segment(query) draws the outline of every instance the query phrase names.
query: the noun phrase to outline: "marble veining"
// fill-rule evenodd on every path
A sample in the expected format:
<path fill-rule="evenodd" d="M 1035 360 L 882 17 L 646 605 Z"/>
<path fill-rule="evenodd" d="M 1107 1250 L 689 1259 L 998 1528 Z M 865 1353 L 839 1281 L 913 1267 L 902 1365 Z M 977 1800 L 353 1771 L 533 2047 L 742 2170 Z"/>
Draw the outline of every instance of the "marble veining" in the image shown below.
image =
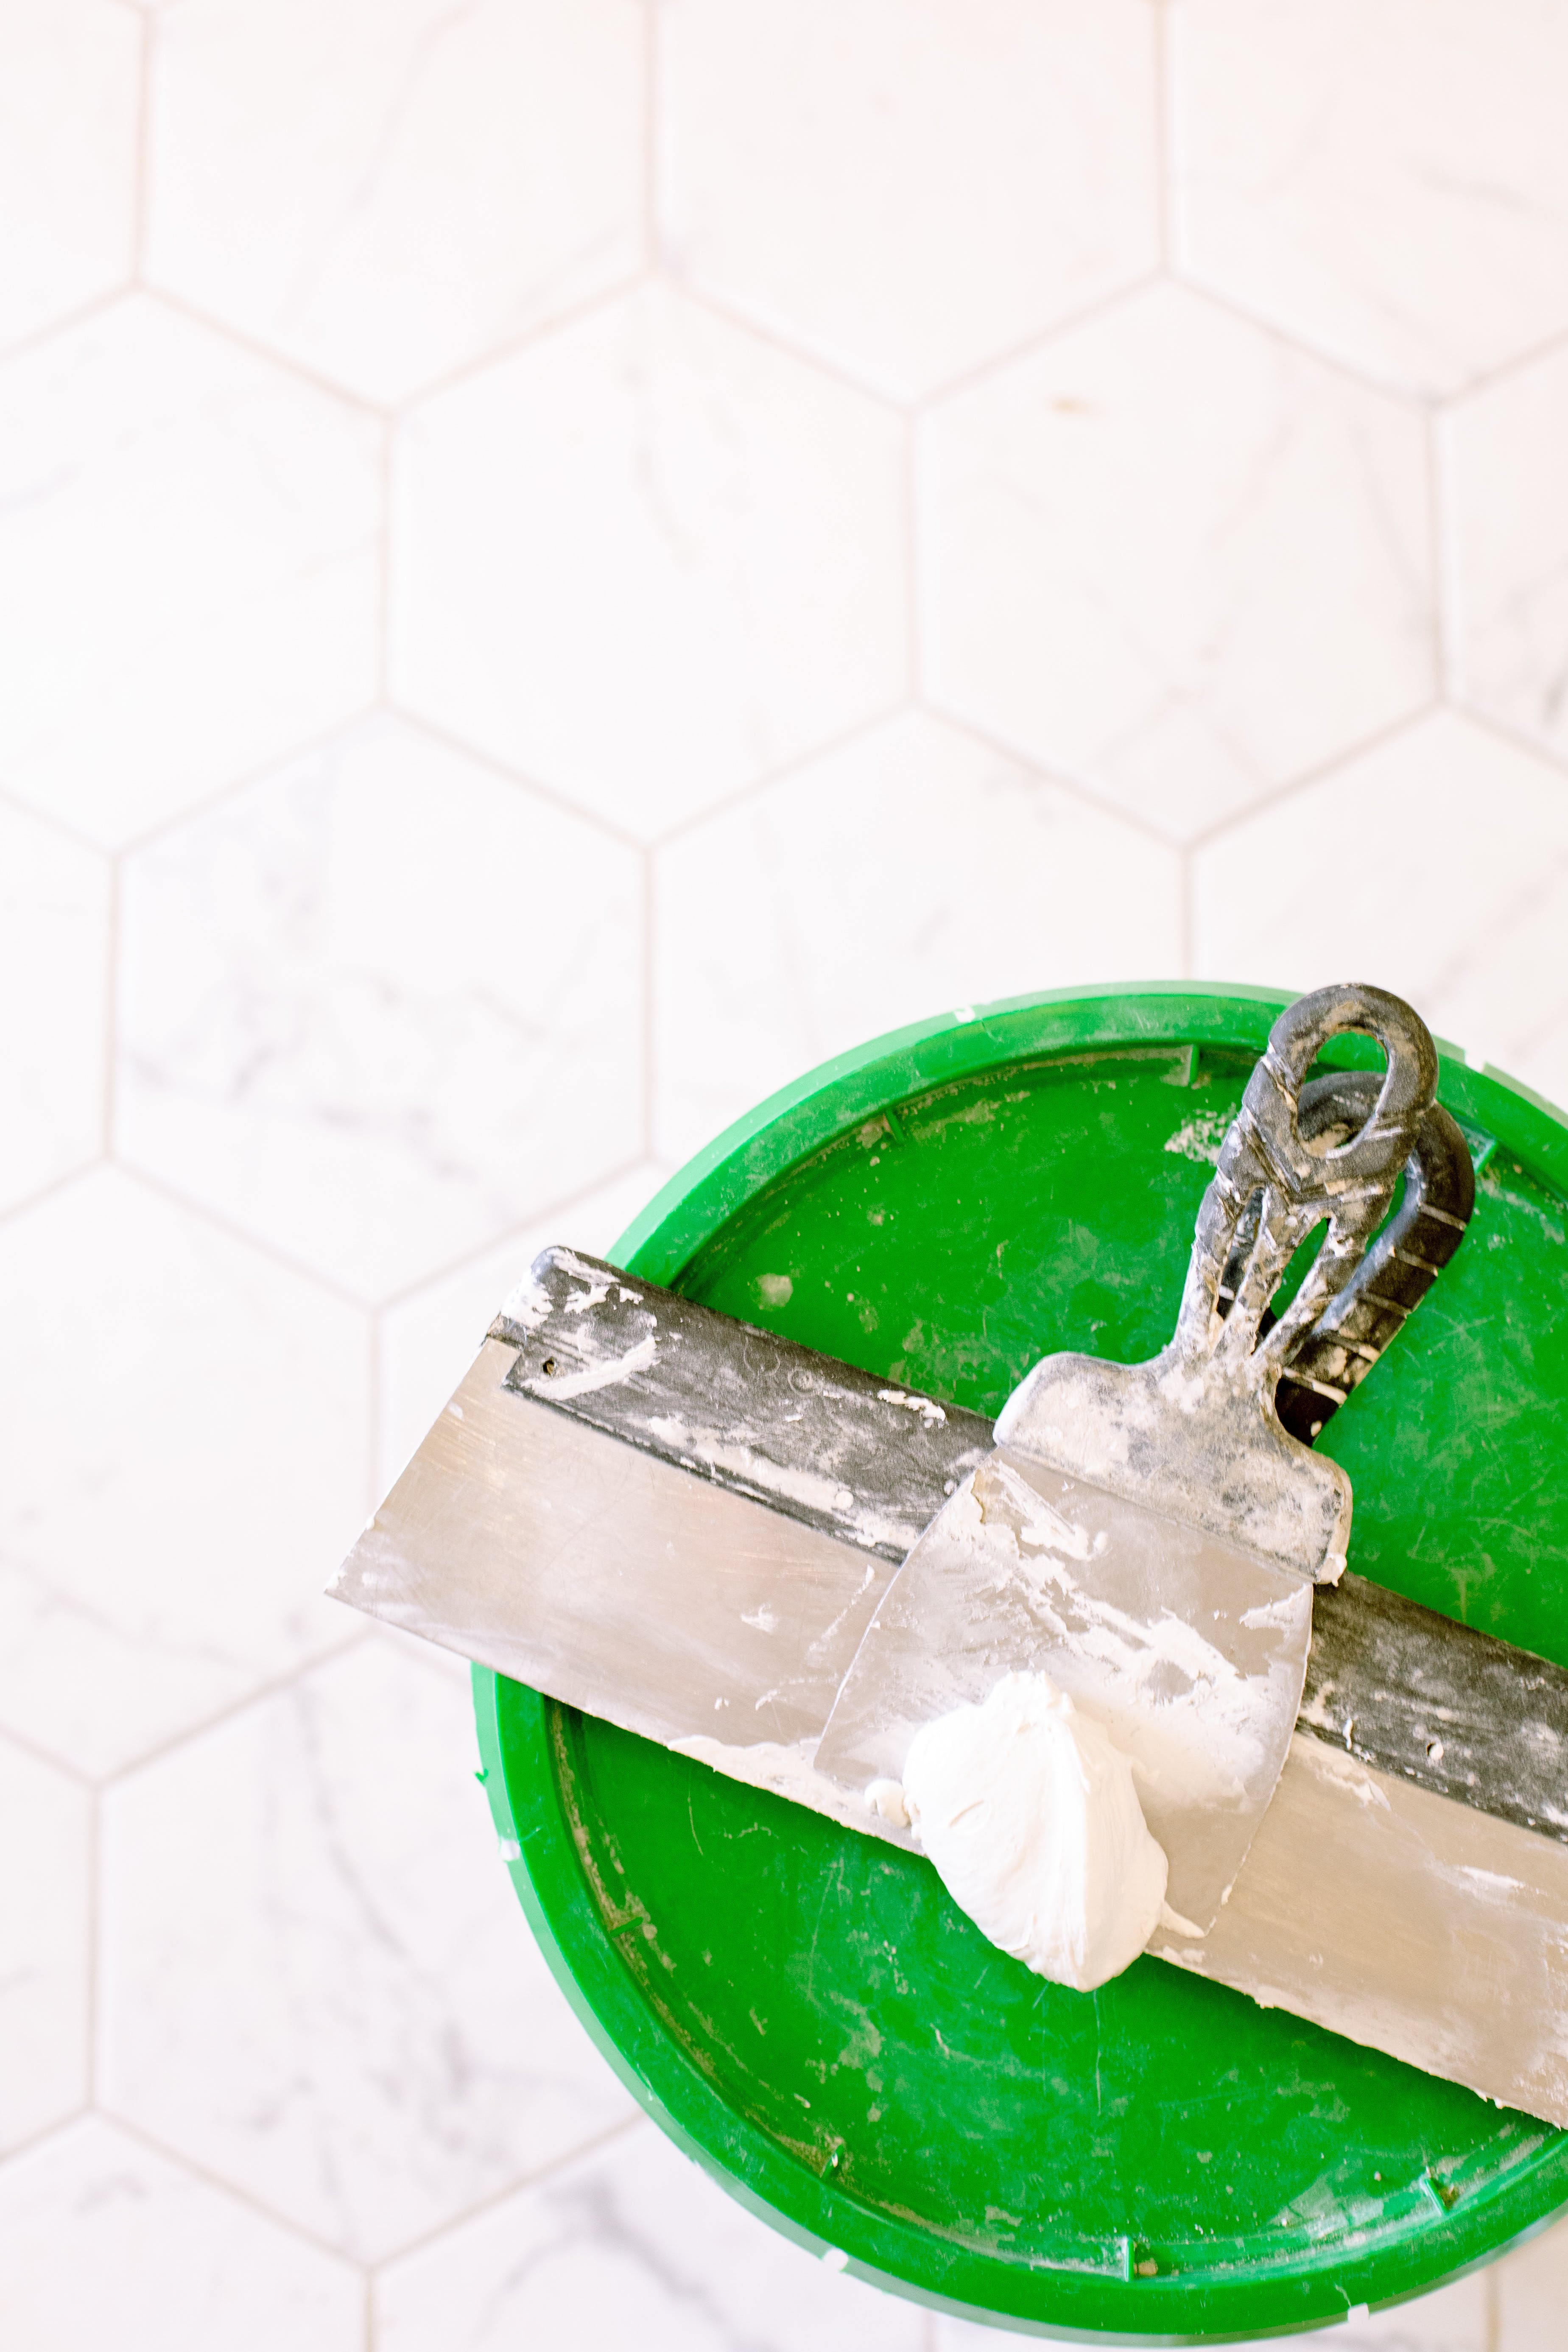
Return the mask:
<path fill-rule="evenodd" d="M 605 1252 L 687 1151 L 807 1065 L 890 1024 L 1026 989 L 1190 973 L 1282 986 L 1372 971 L 1468 1051 L 1568 1101 L 1568 19 L 1536 0 L 10 0 L 0 15 L 0 2311 L 26 2351 L 510 2352 L 518 2343 L 607 2352 L 944 2352 L 1011 2341 L 838 2276 L 725 2198 L 642 2120 L 553 1983 L 504 1875 L 474 1763 L 465 1667 L 327 1604 L 320 1587 L 460 1374 L 500 1299 L 546 1242 Z M 1560 2329 L 1568 2229 L 1413 2305 L 1326 2333 L 1345 2352 L 1538 2352 Z"/>
<path fill-rule="evenodd" d="M 363 721 L 131 856 L 124 884 L 117 1139 L 127 1158 L 368 1300 L 397 1291 L 634 1158 L 642 1140 L 638 1030 L 616 1013 L 637 984 L 642 962 L 642 876 L 634 852 L 405 722 L 383 715 Z"/>
<path fill-rule="evenodd" d="M 587 2042 L 529 1937 L 473 1786 L 471 1712 L 464 1679 L 426 1665 L 415 1644 L 371 1639 L 113 1788 L 104 1804 L 104 1907 L 117 1961 L 104 1986 L 100 2047 L 104 2104 L 313 2234 L 363 2260 L 379 2260 L 602 2133 L 629 2104 Z"/>

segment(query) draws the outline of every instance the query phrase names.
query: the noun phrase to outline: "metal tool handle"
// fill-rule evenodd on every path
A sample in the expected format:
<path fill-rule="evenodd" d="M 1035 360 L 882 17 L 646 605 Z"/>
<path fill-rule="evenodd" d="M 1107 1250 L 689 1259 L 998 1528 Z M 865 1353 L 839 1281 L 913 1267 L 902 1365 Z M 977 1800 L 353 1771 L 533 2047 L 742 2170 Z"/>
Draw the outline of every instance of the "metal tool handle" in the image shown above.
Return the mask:
<path fill-rule="evenodd" d="M 1195 1372 L 1210 1365 L 1269 1394 L 1300 1345 L 1356 1277 L 1432 1107 L 1436 1077 L 1436 1051 L 1420 1017 L 1397 996 L 1369 986 L 1347 985 L 1320 990 L 1300 999 L 1281 1014 L 1248 1084 L 1200 1210 L 1173 1345 L 1175 1356 Z M 1341 1142 L 1314 1088 L 1311 1115 L 1303 1119 L 1303 1090 L 1310 1065 L 1328 1039 L 1345 1031 L 1371 1034 L 1383 1047 L 1388 1064 L 1362 1122 Z M 1325 1219 L 1330 1228 L 1307 1277 L 1284 1317 L 1266 1327 L 1270 1301 L 1298 1245 Z"/>
<path fill-rule="evenodd" d="M 1291 1434 L 1310 1445 L 1403 1326 L 1458 1247 L 1473 1209 L 1476 1187 L 1473 1162 L 1463 1134 L 1448 1113 L 1436 1102 L 1426 1110 L 1403 1171 L 1405 1192 L 1397 1211 L 1316 1322 L 1300 1331 L 1286 1360 L 1275 1395 L 1276 1416 Z M 1364 1124 L 1374 1106 L 1380 1082 L 1372 1074 L 1340 1072 L 1311 1082 L 1300 1097 L 1299 1123 L 1304 1138 L 1342 1140 Z M 1239 1225 L 1219 1295 L 1220 1312 L 1227 1312 L 1256 1225 L 1256 1211 Z M 1276 1319 L 1269 1309 L 1259 1325 L 1260 1337 L 1267 1337 Z"/>

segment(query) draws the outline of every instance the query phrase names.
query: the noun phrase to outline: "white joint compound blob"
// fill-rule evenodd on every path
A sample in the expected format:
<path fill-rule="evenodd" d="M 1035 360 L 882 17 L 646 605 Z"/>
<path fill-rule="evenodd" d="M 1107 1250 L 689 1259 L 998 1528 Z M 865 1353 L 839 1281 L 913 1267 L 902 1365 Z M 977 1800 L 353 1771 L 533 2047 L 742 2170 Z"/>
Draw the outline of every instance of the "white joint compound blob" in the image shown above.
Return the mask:
<path fill-rule="evenodd" d="M 952 1895 L 991 1941 L 1048 1979 L 1088 1991 L 1121 1972 L 1142 1950 L 1160 1916 L 1167 1879 L 1167 1857 L 1147 1829 L 1135 1789 L 1131 1759 L 1042 1673 L 1013 1673 L 1001 1679 L 982 1706 L 965 1705 L 921 1728 L 910 1746 L 902 1779 L 901 1800 L 922 1846 Z"/>

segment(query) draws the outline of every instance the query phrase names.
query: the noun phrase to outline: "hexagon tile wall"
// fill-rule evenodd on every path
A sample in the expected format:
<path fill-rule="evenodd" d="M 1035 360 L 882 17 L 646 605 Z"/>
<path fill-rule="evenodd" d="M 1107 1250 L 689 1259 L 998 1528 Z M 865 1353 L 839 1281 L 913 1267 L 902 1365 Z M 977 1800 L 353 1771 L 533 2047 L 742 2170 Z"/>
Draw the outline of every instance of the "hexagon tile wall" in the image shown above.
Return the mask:
<path fill-rule="evenodd" d="M 779 1081 L 879 1026 L 1029 986 L 1185 972 L 1301 984 L 1361 966 L 1418 999 L 1438 1028 L 1559 1099 L 1568 1080 L 1568 16 L 1531 0 L 7 0 L 0 20 L 0 2307 L 17 2345 L 194 2352 L 474 2352 L 504 2345 L 939 2352 L 1000 2341 L 828 2274 L 713 2191 L 637 2116 L 531 1950 L 474 1793 L 463 1673 L 321 1602 L 322 1579 L 438 1405 L 499 1295 L 544 1238 L 604 1246 L 679 1159 Z M 1347 2352 L 1534 2352 L 1559 2329 L 1568 2239 L 1550 2234 L 1486 2275 L 1332 2337 Z"/>

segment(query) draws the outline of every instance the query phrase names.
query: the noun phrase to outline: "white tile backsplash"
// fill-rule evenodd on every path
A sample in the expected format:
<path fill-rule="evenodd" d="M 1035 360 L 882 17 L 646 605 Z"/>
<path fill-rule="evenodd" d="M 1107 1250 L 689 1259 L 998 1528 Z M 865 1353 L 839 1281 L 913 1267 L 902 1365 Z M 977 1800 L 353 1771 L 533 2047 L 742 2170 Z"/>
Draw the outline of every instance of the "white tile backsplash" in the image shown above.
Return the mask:
<path fill-rule="evenodd" d="M 28 2151 L 0 2171 L 0 2305 L 30 2352 L 75 2352 L 90 2346 L 155 2346 L 162 2352 L 363 2352 L 365 2286 L 350 2264 L 267 2220 L 248 2203 L 110 2123 L 90 2116 Z"/>
<path fill-rule="evenodd" d="M 1568 751 L 1568 453 L 1562 425 L 1568 409 L 1568 352 L 1545 357 L 1454 406 L 1442 422 L 1440 452 L 1447 481 L 1456 586 L 1451 629 L 1457 694 L 1560 757 Z"/>
<path fill-rule="evenodd" d="M 782 10 L 766 0 L 666 0 L 661 7 L 655 226 L 659 258 L 671 276 L 894 401 L 924 394 L 1152 272 L 1159 257 L 1155 67 L 1157 14 L 1140 0 L 1041 0 L 1025 9 L 1005 0 L 802 0 Z"/>
<path fill-rule="evenodd" d="M 190 807 L 372 700 L 377 676 L 383 429 L 377 422 L 205 326 L 136 293 L 0 366 L 0 639 L 6 646 L 7 683 L 0 707 L 0 766 L 8 793 L 110 845 L 118 845 Z"/>
<path fill-rule="evenodd" d="M 392 688 L 396 700 L 630 835 L 650 837 L 899 701 L 908 688 L 906 425 L 892 411 L 665 287 L 652 286 L 603 308 L 413 410 L 397 430 L 392 563 Z"/>
<path fill-rule="evenodd" d="M 477 1756 L 467 1677 L 432 1670 L 414 1646 L 369 1639 L 116 1784 L 104 1800 L 102 1904 L 109 1957 L 100 1989 L 100 2095 L 106 2107 L 316 2237 L 367 2262 L 384 2258 L 598 2137 L 634 2111 L 552 1980 L 515 1901 L 474 1776 Z"/>
<path fill-rule="evenodd" d="M 1376 381 L 1410 391 L 1447 395 L 1568 329 L 1568 154 L 1559 135 L 1559 111 L 1568 81 L 1568 19 L 1539 0 L 1428 0 L 1415 14 L 1401 0 L 1170 0 L 1177 266 L 1269 324 Z"/>
<path fill-rule="evenodd" d="M 1568 28 L 1541 0 L 9 0 L 0 10 L 0 2310 L 26 2351 L 469 2352 L 518 2344 L 584 2352 L 942 2352 L 1009 2341 L 835 2274 L 723 2196 L 636 2113 L 549 1975 L 501 1869 L 474 1763 L 465 1668 L 328 1604 L 321 1586 L 459 1375 L 500 1297 L 549 1240 L 605 1251 L 682 1156 L 783 1080 L 886 1026 L 1027 988 L 1182 974 L 1306 985 L 1352 970 L 1402 989 L 1471 1053 L 1568 1099 Z M 1322 2334 L 1347 2352 L 1541 2352 L 1558 2336 L 1568 2224 L 1433 2295 Z"/>
<path fill-rule="evenodd" d="M 655 1059 L 658 1149 L 679 1161 L 768 1092 L 831 1055 L 911 1018 L 1071 981 L 1173 971 L 1181 957 L 1181 875 L 1175 852 L 1090 802 L 930 715 L 906 712 L 685 831 L 655 857 Z"/>
<path fill-rule="evenodd" d="M 1194 857 L 1193 967 L 1201 976 L 1304 987 L 1329 976 L 1370 978 L 1374 971 L 1420 1008 L 1435 1033 L 1568 1105 L 1568 785 L 1550 763 L 1468 719 L 1445 710 L 1428 717 L 1222 835 Z"/>
<path fill-rule="evenodd" d="M 378 2284 L 379 2339 L 385 2352 L 508 2352 L 517 2345 L 637 2347 L 639 2352 L 925 2352 L 924 2315 L 915 2307 L 835 2272 L 811 2254 L 764 2230 L 647 2125 L 641 2125 L 607 2148 L 496 2207 L 429 2248 L 387 2268 Z"/>
<path fill-rule="evenodd" d="M 641 1027 L 628 1011 L 642 985 L 643 874 L 638 852 L 406 722 L 380 713 L 270 773 L 126 858 L 122 884 L 117 1141 L 126 1159 L 369 1302 L 406 1287 L 638 1156 L 643 1136 Z"/>
<path fill-rule="evenodd" d="M 643 252 L 644 26 L 635 0 L 338 0 L 328 8 L 312 0 L 184 0 L 159 24 L 151 66 L 146 278 L 304 367 L 373 401 L 395 402 L 637 274 Z"/>
<path fill-rule="evenodd" d="M 104 1167 L 0 1224 L 0 1421 L 6 1431 L 6 1474 L 0 1485 L 0 1726 L 93 1776 L 112 1772 L 358 1633 L 357 1622 L 320 1596 L 368 1507 L 370 1319 L 327 1290 L 128 1173 Z"/>
<path fill-rule="evenodd" d="M 1186 289 L 1166 286 L 1142 294 L 932 408 L 921 425 L 918 482 L 922 686 L 936 708 L 999 736 L 1041 767 L 1074 775 L 1161 834 L 1183 841 L 1209 829 L 1430 699 L 1435 686 L 1432 554 L 1426 456 L 1421 418 Z"/>

